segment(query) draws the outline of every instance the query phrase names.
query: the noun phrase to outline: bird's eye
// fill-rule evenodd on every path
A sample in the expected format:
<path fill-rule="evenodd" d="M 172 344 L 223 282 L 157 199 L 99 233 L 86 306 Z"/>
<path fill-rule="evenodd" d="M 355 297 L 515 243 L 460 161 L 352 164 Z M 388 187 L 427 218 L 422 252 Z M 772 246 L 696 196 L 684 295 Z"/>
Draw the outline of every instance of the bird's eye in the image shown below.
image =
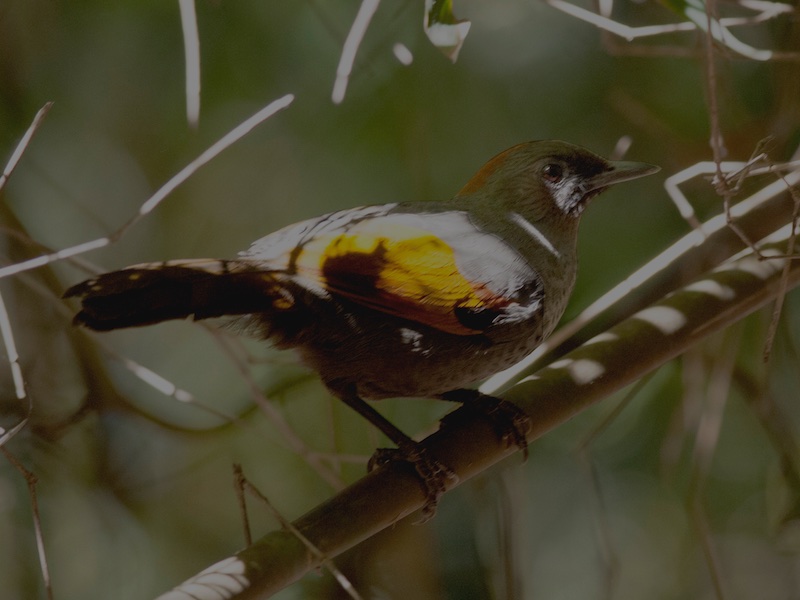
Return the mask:
<path fill-rule="evenodd" d="M 542 172 L 544 179 L 552 183 L 556 183 L 562 180 L 564 173 L 564 169 L 560 164 L 554 163 L 550 163 L 545 165 Z"/>

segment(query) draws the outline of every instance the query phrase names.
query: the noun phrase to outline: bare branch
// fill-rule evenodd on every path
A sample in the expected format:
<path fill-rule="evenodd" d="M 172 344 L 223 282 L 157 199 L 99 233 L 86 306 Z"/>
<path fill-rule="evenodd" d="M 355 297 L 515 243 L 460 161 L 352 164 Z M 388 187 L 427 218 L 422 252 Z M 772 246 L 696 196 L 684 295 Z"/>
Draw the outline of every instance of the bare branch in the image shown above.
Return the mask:
<path fill-rule="evenodd" d="M 779 293 L 782 266 L 774 261 L 760 261 L 749 250 L 688 287 L 639 312 L 510 389 L 503 397 L 527 411 L 534 423 L 528 441 L 532 441 L 617 390 L 633 382 L 683 352 L 707 336 L 735 322 L 767 303 Z M 422 507 L 427 499 L 413 470 L 402 463 L 390 463 L 377 469 L 293 523 L 294 527 L 328 558 L 336 556 Z M 267 598 L 321 564 L 297 537 L 283 529 L 267 534 L 251 546 L 218 564 L 223 577 L 235 571 L 238 588 L 228 587 L 219 599 Z M 427 451 L 452 469 L 462 483 L 516 451 L 503 443 L 486 420 L 468 415 L 420 442 Z M 199 591 L 196 577 L 161 597 L 160 600 L 189 599 L 189 590 Z M 763 249 L 764 254 L 784 253 L 789 227 L 774 236 L 780 245 Z M 792 262 L 789 279 L 790 285 L 800 283 L 800 262 Z M 211 577 L 217 566 L 203 571 L 203 577 Z"/>
<path fill-rule="evenodd" d="M 337 71 L 332 94 L 332 100 L 334 104 L 340 104 L 343 100 L 345 95 L 356 54 L 371 20 L 379 5 L 380 0 L 362 0 L 362 3 L 352 25 L 344 44 Z"/>
<path fill-rule="evenodd" d="M 201 81 L 200 72 L 200 45 L 195 6 L 194 0 L 178 0 L 180 10 L 184 44 L 186 78 L 186 106 L 188 123 L 193 128 L 197 128 L 199 122 Z"/>
<path fill-rule="evenodd" d="M 290 105 L 295 98 L 291 93 L 274 101 L 226 134 L 164 184 L 157 192 L 141 205 L 137 213 L 119 228 L 107 236 L 79 244 L 48 254 L 0 268 L 0 279 L 49 264 L 53 262 L 107 246 L 118 239 L 142 218 L 151 212 L 173 191 L 202 167 L 231 145 L 246 135 L 264 121 Z"/>
<path fill-rule="evenodd" d="M 557 331 L 524 360 L 513 367 L 488 379 L 481 388 L 484 393 L 495 394 L 543 364 L 623 319 L 643 305 L 655 301 L 676 288 L 687 283 L 745 246 L 739 237 L 729 229 L 725 214 L 720 214 L 705 222 L 700 229 L 692 231 L 648 262 L 581 312 L 577 317 Z M 768 185 L 731 208 L 730 214 L 752 239 L 759 240 L 787 222 L 794 206 L 786 185 L 795 185 L 800 179 L 800 171 L 795 171 Z"/>
<path fill-rule="evenodd" d="M 34 119 L 12 154 L 0 178 L 0 191 L 4 186 L 31 140 L 34 134 L 41 124 L 44 118 L 52 107 L 53 102 L 47 102 L 35 115 Z"/>

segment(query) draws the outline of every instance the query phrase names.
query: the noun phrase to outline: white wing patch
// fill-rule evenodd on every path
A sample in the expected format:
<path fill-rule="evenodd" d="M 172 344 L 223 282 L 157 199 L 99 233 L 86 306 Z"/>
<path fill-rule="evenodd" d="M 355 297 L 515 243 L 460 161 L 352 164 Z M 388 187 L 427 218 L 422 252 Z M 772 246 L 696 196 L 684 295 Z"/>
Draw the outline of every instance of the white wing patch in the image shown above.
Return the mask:
<path fill-rule="evenodd" d="M 345 233 L 350 226 L 367 218 L 383 217 L 389 214 L 396 204 L 379 205 L 342 210 L 319 217 L 300 222 L 283 228 L 253 242 L 249 249 L 240 253 L 241 258 L 281 263 L 283 267 L 288 266 L 289 259 L 295 249 L 307 243 L 316 237 L 338 231 Z"/>

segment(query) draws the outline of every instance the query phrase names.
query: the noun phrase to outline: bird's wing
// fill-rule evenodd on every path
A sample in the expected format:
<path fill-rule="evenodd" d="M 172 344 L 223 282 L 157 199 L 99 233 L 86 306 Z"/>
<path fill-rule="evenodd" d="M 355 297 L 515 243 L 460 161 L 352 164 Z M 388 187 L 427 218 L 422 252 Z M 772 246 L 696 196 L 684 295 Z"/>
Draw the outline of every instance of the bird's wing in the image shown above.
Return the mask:
<path fill-rule="evenodd" d="M 479 334 L 494 323 L 527 318 L 541 302 L 539 277 L 518 253 L 499 238 L 476 228 L 466 212 L 455 210 L 422 213 L 396 211 L 388 206 L 335 213 L 296 225 L 258 241 L 244 256 L 266 262 L 271 269 L 279 268 L 308 288 L 339 296 L 366 307 L 459 335 Z"/>

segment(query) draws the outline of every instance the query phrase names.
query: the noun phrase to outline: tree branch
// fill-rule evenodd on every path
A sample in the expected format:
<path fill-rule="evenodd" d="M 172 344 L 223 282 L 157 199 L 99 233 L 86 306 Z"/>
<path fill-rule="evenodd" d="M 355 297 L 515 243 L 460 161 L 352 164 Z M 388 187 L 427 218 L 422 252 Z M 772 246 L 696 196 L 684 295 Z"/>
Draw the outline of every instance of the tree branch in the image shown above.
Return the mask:
<path fill-rule="evenodd" d="M 529 442 L 537 438 L 603 398 L 629 384 L 687 350 L 703 338 L 730 325 L 775 298 L 781 289 L 785 259 L 760 260 L 748 250 L 691 284 L 626 319 L 510 389 L 503 397 L 524 409 L 534 420 Z M 426 497 L 414 470 L 398 462 L 377 469 L 294 522 L 294 526 L 328 558 L 336 556 L 422 507 Z M 184 600 L 198 596 L 225 599 L 266 598 L 287 586 L 321 564 L 302 542 L 286 530 L 276 530 L 262 537 L 251 546 L 217 564 L 163 596 L 159 600 Z M 466 413 L 461 419 L 448 419 L 447 425 L 421 442 L 431 455 L 450 467 L 463 482 L 517 451 L 501 442 L 487 421 Z M 785 255 L 789 230 L 788 225 L 772 238 L 776 241 L 760 249 L 765 256 Z M 800 261 L 791 261 L 788 271 L 789 290 L 800 282 Z"/>
<path fill-rule="evenodd" d="M 727 225 L 727 215 L 722 213 L 703 223 L 701 231 L 693 230 L 655 257 L 581 312 L 578 316 L 555 332 L 528 357 L 513 367 L 491 378 L 481 386 L 481 391 L 491 395 L 497 395 L 528 374 L 537 370 L 626 318 L 642 307 L 657 301 L 668 293 L 690 282 L 718 265 L 746 246 L 739 236 Z M 760 240 L 788 222 L 793 211 L 793 198 L 787 186 L 797 184 L 800 179 L 800 172 L 794 172 L 765 186 L 731 208 L 730 216 L 751 240 Z"/>

